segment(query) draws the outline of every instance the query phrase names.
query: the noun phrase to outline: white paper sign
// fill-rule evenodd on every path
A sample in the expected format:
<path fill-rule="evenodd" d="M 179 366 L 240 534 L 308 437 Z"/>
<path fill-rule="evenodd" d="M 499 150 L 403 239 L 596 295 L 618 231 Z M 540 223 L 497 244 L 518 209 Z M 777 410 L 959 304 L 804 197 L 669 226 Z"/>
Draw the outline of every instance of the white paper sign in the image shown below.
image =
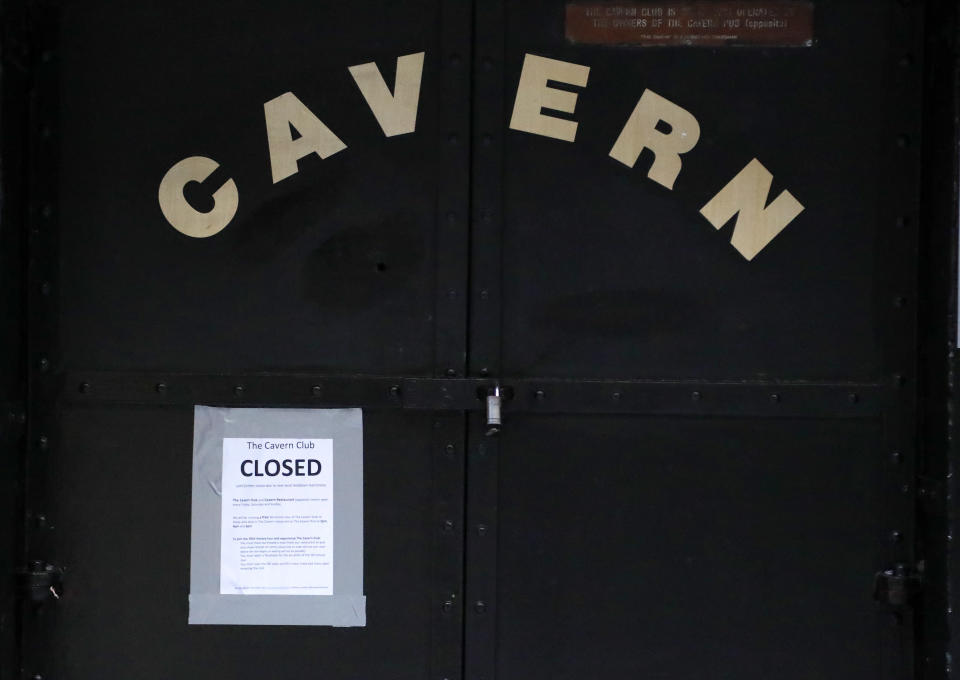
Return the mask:
<path fill-rule="evenodd" d="M 333 595 L 333 501 L 333 439 L 255 438 L 223 438 L 222 467 L 220 594 Z"/>

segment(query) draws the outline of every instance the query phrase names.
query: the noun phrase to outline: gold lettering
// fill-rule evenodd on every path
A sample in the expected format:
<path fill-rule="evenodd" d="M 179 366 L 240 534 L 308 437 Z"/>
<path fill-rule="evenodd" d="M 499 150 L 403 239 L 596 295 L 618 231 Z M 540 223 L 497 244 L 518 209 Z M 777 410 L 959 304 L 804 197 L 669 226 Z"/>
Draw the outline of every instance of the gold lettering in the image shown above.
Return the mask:
<path fill-rule="evenodd" d="M 265 116 L 273 184 L 298 173 L 298 160 L 314 152 L 324 159 L 346 148 L 345 144 L 292 93 L 288 92 L 264 104 Z M 295 140 L 291 135 L 291 125 L 301 136 Z"/>
<path fill-rule="evenodd" d="M 417 112 L 425 52 L 418 53 L 402 56 L 397 58 L 394 90 L 391 94 L 375 62 L 347 67 L 385 135 L 388 137 L 415 132 Z"/>
<path fill-rule="evenodd" d="M 591 68 L 582 65 L 526 54 L 524 60 L 510 124 L 511 129 L 527 132 L 571 142 L 575 139 L 578 123 L 540 113 L 545 108 L 572 114 L 574 112 L 578 94 L 549 87 L 548 81 L 560 82 L 585 88 Z"/>
<path fill-rule="evenodd" d="M 770 205 L 766 204 L 773 178 L 772 174 L 755 158 L 739 173 L 713 198 L 699 212 L 718 230 L 737 214 L 737 218 L 731 243 L 747 260 L 751 260 L 794 219 L 803 211 L 804 207 L 786 189 Z"/>
<path fill-rule="evenodd" d="M 696 118 L 684 109 L 648 89 L 644 91 L 609 154 L 613 158 L 632 168 L 635 164 L 644 148 L 649 148 L 655 153 L 654 159 L 647 176 L 670 190 L 682 168 L 681 155 L 692 150 L 699 140 L 700 128 Z M 672 128 L 667 134 L 657 130 L 657 124 L 662 121 Z"/>

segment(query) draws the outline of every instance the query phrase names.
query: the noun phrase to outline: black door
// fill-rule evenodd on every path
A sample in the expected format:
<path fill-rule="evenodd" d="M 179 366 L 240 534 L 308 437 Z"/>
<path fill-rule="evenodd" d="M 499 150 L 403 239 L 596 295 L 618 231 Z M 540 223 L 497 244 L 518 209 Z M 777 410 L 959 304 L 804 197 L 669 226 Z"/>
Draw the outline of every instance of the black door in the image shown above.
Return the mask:
<path fill-rule="evenodd" d="M 469 677 L 844 678 L 907 677 L 911 628 L 872 601 L 873 574 L 913 559 L 912 463 L 915 402 L 916 215 L 918 195 L 918 77 L 915 63 L 919 26 L 916 8 L 877 2 L 816 3 L 812 46 L 800 47 L 644 47 L 568 41 L 571 17 L 557 2 L 483 3 L 477 22 L 470 369 L 505 376 L 514 389 L 500 437 L 492 442 L 472 420 L 468 477 L 467 593 L 466 666 Z M 700 209 L 754 158 L 774 176 L 765 207 L 789 190 L 804 210 L 756 254 L 737 248 L 737 219 L 712 225 Z M 609 156 L 645 89 L 695 115 L 701 134 L 669 189 L 653 170 L 664 159 L 645 150 L 632 168 Z M 542 114 L 578 123 L 573 141 L 516 129 L 518 76 L 530 68 L 528 53 L 588 68 L 549 65 L 549 86 L 577 94 L 575 108 L 548 104 Z M 634 7 L 689 7 L 690 3 L 635 3 Z"/>
<path fill-rule="evenodd" d="M 64 575 L 49 597 L 35 586 L 20 608 L 20 666 L 25 677 L 388 678 L 904 678 L 913 676 L 911 609 L 873 600 L 875 573 L 916 567 L 913 473 L 915 467 L 920 7 L 889 1 L 718 3 L 695 12 L 755 10 L 754 21 L 813 16 L 808 36 L 713 43 L 643 45 L 639 20 L 688 15 L 698 3 L 427 2 L 121 3 L 102 1 L 36 7 L 29 20 L 37 59 L 31 74 L 27 359 L 29 374 L 22 562 L 37 584 L 47 564 Z M 364 627 L 188 625 L 193 409 L 195 405 L 364 409 L 364 577 L 368 619 Z M 348 68 L 372 62 L 394 97 L 406 56 L 422 60 L 413 127 L 392 126 Z M 657 135 L 690 134 L 674 170 L 657 169 L 671 154 L 639 145 L 629 123 L 640 101 L 657 102 Z M 726 214 L 711 201 L 748 169 L 763 202 Z M 799 205 L 770 236 L 747 238 L 746 209 L 757 220 L 786 193 Z M 182 186 L 172 220 L 161 181 L 184 160 L 199 157 L 206 172 Z M 284 153 L 271 146 L 269 104 L 282 97 L 290 114 Z M 621 33 L 592 39 L 570 28 L 578 18 L 600 16 Z M 499 434 L 491 434 L 487 396 L 499 387 L 503 416 Z M 325 153 L 288 151 L 313 134 L 326 139 Z M 610 156 L 626 128 L 636 161 Z M 542 128 L 524 124 L 526 91 Z M 178 224 L 177 214 L 219 218 Z"/>
<path fill-rule="evenodd" d="M 469 17 L 461 7 L 425 3 L 133 3 L 66 3 L 37 18 L 37 39 L 47 40 L 36 76 L 37 176 L 31 287 L 31 411 L 26 556 L 65 569 L 61 600 L 25 610 L 23 666 L 28 676 L 162 678 L 221 677 L 435 678 L 456 676 L 462 655 L 461 611 L 464 416 L 460 411 L 400 411 L 393 378 L 324 380 L 325 375 L 429 377 L 464 372 L 465 272 L 467 194 Z M 298 407 L 359 406 L 364 408 L 364 585 L 368 603 L 365 628 L 273 626 L 188 626 L 193 405 Z M 161 179 L 184 158 L 207 157 L 219 166 L 213 175 L 183 191 L 190 207 L 201 214 L 215 208 L 214 193 L 232 181 L 240 200 L 230 225 L 208 239 L 185 236 L 167 222 L 157 198 Z M 265 104 L 289 92 L 301 103 L 298 121 L 312 114 L 347 146 L 324 160 L 316 152 L 298 161 L 298 172 L 275 183 L 265 127 Z M 398 57 L 425 52 L 415 132 L 386 137 L 347 68 L 375 61 L 392 89 Z M 303 123 L 290 140 L 308 131 Z"/>

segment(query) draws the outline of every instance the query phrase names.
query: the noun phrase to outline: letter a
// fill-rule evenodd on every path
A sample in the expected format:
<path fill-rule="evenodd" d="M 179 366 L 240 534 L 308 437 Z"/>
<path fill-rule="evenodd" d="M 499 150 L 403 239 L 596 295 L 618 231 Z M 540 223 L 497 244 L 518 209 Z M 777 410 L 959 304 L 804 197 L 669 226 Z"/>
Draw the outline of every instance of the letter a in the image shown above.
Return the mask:
<path fill-rule="evenodd" d="M 298 173 L 298 160 L 314 152 L 324 159 L 346 148 L 345 144 L 292 93 L 288 92 L 265 103 L 264 107 L 273 184 Z M 291 126 L 302 136 L 292 139 Z"/>
<path fill-rule="evenodd" d="M 699 211 L 718 230 L 737 214 L 737 218 L 731 243 L 747 260 L 751 260 L 796 217 L 805 209 L 786 189 L 775 200 L 765 207 L 774 176 L 756 159 L 754 159 Z"/>
<path fill-rule="evenodd" d="M 375 62 L 347 67 L 380 126 L 387 137 L 410 133 L 415 131 L 423 64 L 425 52 L 414 53 L 397 58 L 394 92 L 391 93 Z"/>

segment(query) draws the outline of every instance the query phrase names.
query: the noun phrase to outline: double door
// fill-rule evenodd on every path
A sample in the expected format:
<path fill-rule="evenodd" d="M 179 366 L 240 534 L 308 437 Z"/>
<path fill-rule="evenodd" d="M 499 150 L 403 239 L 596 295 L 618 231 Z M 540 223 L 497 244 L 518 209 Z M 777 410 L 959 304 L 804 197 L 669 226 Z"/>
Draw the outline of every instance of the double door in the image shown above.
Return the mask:
<path fill-rule="evenodd" d="M 872 598 L 875 573 L 916 564 L 913 484 L 916 396 L 919 8 L 898 2 L 725 3 L 728 7 L 813 12 L 808 42 L 653 46 L 577 36 L 570 17 L 688 9 L 697 3 L 564 4 L 560 2 L 231 2 L 118 3 L 100 0 L 51 6 L 34 17 L 38 55 L 31 96 L 28 360 L 30 389 L 24 503 L 23 561 L 64 569 L 61 594 L 21 607 L 20 664 L 26 677 L 418 679 L 743 678 L 912 678 L 912 611 Z M 365 627 L 188 625 L 193 406 L 363 408 Z M 486 394 L 500 387 L 503 425 L 491 436 Z"/>

